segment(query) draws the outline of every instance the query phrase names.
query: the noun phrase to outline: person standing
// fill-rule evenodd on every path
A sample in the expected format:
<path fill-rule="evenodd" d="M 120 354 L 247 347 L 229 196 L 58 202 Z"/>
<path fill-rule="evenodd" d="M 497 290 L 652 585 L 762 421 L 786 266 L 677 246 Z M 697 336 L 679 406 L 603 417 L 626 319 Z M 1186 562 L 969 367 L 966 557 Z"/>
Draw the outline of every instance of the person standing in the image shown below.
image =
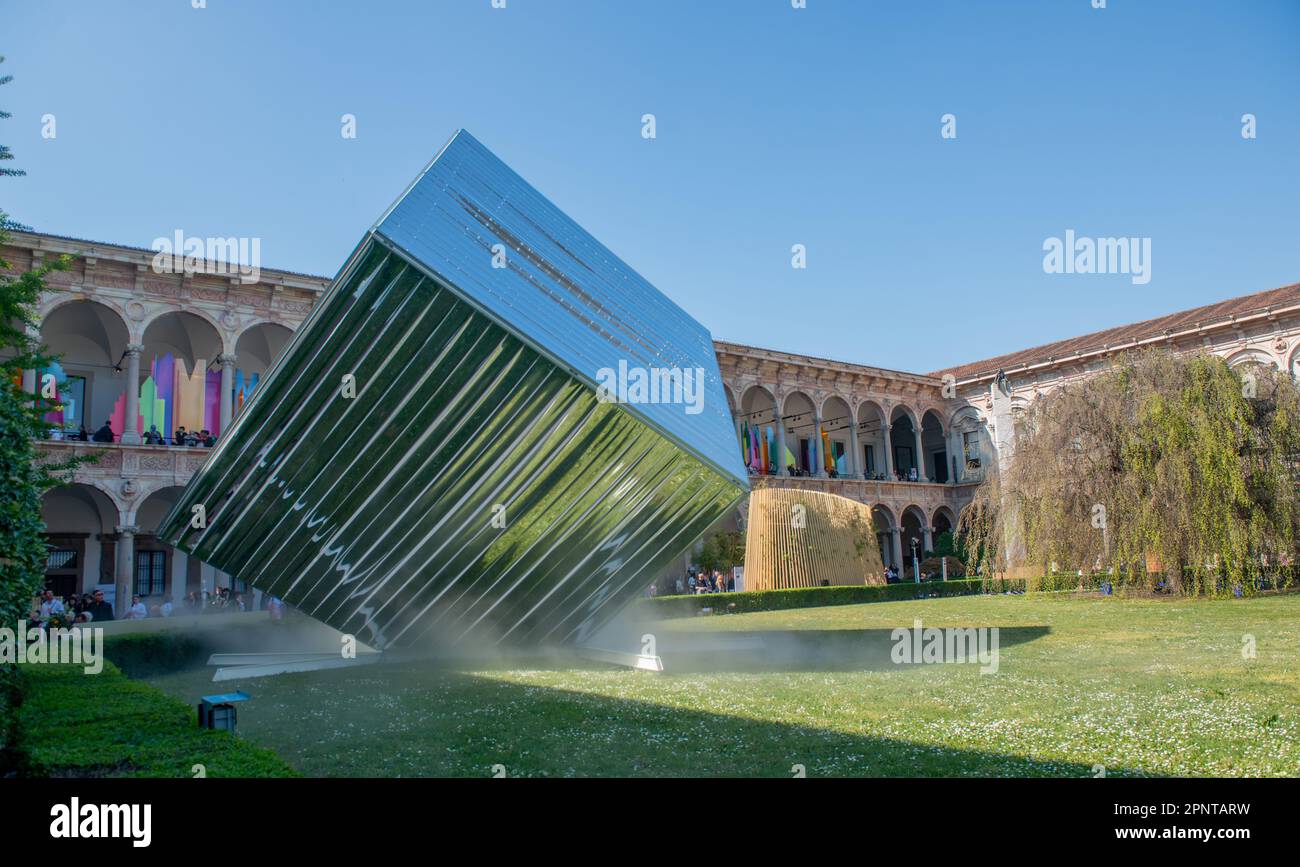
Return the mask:
<path fill-rule="evenodd" d="M 102 590 L 97 590 L 94 592 L 92 604 L 87 608 L 87 612 L 91 614 L 95 622 L 101 622 L 112 621 L 114 618 L 112 606 L 107 603 Z"/>
<path fill-rule="evenodd" d="M 128 612 L 128 619 L 133 620 L 142 620 L 148 618 L 148 611 L 138 595 L 132 597 L 132 604 Z"/>

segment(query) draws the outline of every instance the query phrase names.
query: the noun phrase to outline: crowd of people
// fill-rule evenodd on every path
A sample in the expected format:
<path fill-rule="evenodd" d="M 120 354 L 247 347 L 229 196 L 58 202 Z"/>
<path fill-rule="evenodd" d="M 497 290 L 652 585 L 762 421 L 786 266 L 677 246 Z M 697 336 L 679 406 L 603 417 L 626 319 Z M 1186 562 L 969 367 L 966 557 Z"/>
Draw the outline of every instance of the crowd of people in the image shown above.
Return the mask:
<path fill-rule="evenodd" d="M 907 471 L 895 470 L 892 475 L 895 482 L 919 482 L 918 468 L 913 467 Z M 791 477 L 814 477 L 815 473 L 809 470 L 798 467 L 790 464 L 787 468 L 787 474 Z M 874 481 L 888 481 L 890 477 L 883 472 L 877 472 L 873 474 L 865 474 L 864 479 Z M 826 471 L 826 478 L 841 478 L 842 474 L 835 469 Z M 749 475 L 763 475 L 762 471 L 753 467 L 747 467 Z M 767 474 L 775 475 L 776 469 L 772 468 Z"/>
<path fill-rule="evenodd" d="M 730 592 L 735 592 L 735 580 L 733 575 L 715 571 L 700 570 L 688 572 L 686 576 L 677 578 L 675 584 L 676 594 L 690 593 L 695 594 Z"/>
<path fill-rule="evenodd" d="M 102 591 L 97 591 L 79 596 L 74 594 L 63 598 L 57 596 L 50 590 L 46 590 L 36 597 L 29 619 L 29 624 L 34 627 L 58 627 L 65 628 L 78 624 L 109 621 L 114 619 L 112 607 L 106 600 Z"/>
<path fill-rule="evenodd" d="M 32 628 L 65 627 L 81 624 L 108 622 L 115 619 L 113 607 L 106 599 L 102 589 L 78 596 L 74 594 L 61 598 L 48 589 L 36 596 L 28 619 Z M 139 595 L 132 596 L 132 602 L 123 619 L 132 620 L 233 611 L 248 611 L 249 607 L 242 593 L 234 593 L 226 586 L 214 591 L 190 592 L 177 608 L 169 598 L 146 605 Z M 277 597 L 268 596 L 263 600 L 272 620 L 283 620 L 285 603 Z"/>
<path fill-rule="evenodd" d="M 151 425 L 149 430 L 142 435 L 142 444 L 162 446 L 169 445 L 196 448 L 212 448 L 216 442 L 216 436 L 208 430 L 190 431 L 183 426 L 179 427 L 170 439 L 158 430 L 156 425 Z M 101 427 L 91 434 L 83 424 L 76 432 L 55 429 L 51 431 L 51 438 L 72 441 L 103 443 L 111 443 L 119 441 L 108 420 Z"/>

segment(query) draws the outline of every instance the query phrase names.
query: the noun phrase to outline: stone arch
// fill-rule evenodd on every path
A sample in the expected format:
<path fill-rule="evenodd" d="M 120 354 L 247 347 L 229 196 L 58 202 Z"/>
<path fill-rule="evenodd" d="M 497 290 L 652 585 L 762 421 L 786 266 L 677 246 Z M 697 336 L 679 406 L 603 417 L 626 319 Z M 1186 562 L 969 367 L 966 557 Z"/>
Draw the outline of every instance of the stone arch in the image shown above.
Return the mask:
<path fill-rule="evenodd" d="M 116 404 L 127 388 L 126 365 L 123 360 L 130 344 L 130 326 L 119 309 L 97 300 L 71 298 L 51 306 L 41 320 L 40 339 L 53 355 L 59 356 L 58 365 L 65 378 L 59 385 L 59 396 L 65 403 L 61 427 L 74 429 L 82 425 L 93 431 L 112 415 Z"/>
<path fill-rule="evenodd" d="M 121 520 L 122 511 L 116 499 L 100 485 L 89 482 L 77 482 L 49 489 L 42 498 L 42 515 L 48 533 L 70 531 L 112 534 Z"/>
<path fill-rule="evenodd" d="M 226 342 L 223 332 L 207 315 L 193 311 L 167 310 L 149 320 L 143 330 L 139 363 L 140 387 L 153 377 L 165 414 L 157 418 L 150 416 L 147 395 L 141 405 L 143 421 L 142 431 L 147 432 L 154 426 L 164 438 L 170 438 L 181 426 L 191 431 L 219 430 L 220 426 L 211 405 L 211 389 L 219 367 L 218 360 L 225 350 Z"/>
<path fill-rule="evenodd" d="M 251 324 L 238 334 L 236 339 L 234 351 L 239 369 L 250 375 L 254 373 L 261 375 L 265 373 L 294 335 L 293 329 L 280 323 L 267 321 L 260 321 Z M 732 396 L 728 393 L 729 402 Z"/>
<path fill-rule="evenodd" d="M 111 557 L 104 558 L 105 548 L 102 540 L 113 535 L 120 522 L 121 509 L 117 500 L 102 485 L 81 482 L 58 486 L 44 493 L 42 500 L 42 516 L 45 526 L 43 536 L 50 550 L 46 564 L 46 587 L 61 597 L 89 592 L 98 584 L 112 584 L 115 567 Z"/>
<path fill-rule="evenodd" d="M 764 385 L 754 384 L 744 389 L 734 413 L 743 459 L 752 472 L 775 474 L 779 467 L 776 451 L 777 399 Z M 743 432 L 745 425 L 749 425 L 751 433 L 756 430 L 768 443 L 767 463 L 764 464 L 761 444 L 750 453 L 745 453 Z"/>
<path fill-rule="evenodd" d="M 56 293 L 38 308 L 38 314 L 43 330 L 45 321 L 53 314 L 63 308 L 75 305 L 89 304 L 104 308 L 117 319 L 127 332 L 129 342 L 130 334 L 130 319 L 126 312 L 115 304 L 111 299 L 79 297 L 65 293 Z"/>
<path fill-rule="evenodd" d="M 1273 356 L 1267 352 L 1256 348 L 1248 348 L 1237 351 L 1226 358 L 1226 362 L 1231 367 L 1236 367 L 1248 364 L 1256 364 L 1277 369 L 1277 363 Z"/>
<path fill-rule="evenodd" d="M 859 451 L 858 464 L 863 475 L 868 479 L 886 479 L 889 469 L 885 444 L 886 412 L 880 403 L 871 399 L 865 399 L 857 405 L 855 412 L 858 428 Z"/>
<path fill-rule="evenodd" d="M 921 420 L 922 457 L 924 462 L 925 478 L 932 482 L 947 483 L 951 477 L 947 429 L 941 415 L 937 410 L 931 408 L 924 411 Z"/>
<path fill-rule="evenodd" d="M 855 477 L 859 471 L 857 469 L 858 464 L 851 450 L 853 437 L 854 417 L 848 401 L 838 394 L 832 394 L 823 401 L 821 412 L 823 427 L 831 442 L 830 458 L 835 468 L 835 474 L 839 477 Z"/>
<path fill-rule="evenodd" d="M 204 311 L 197 309 L 181 310 L 171 309 L 160 311 L 145 322 L 141 332 L 146 358 L 154 351 L 162 349 L 184 358 L 191 363 L 201 359 L 210 364 L 221 354 L 227 350 L 224 332 L 220 325 Z"/>
<path fill-rule="evenodd" d="M 917 480 L 924 478 L 924 468 L 917 450 L 917 433 L 920 429 L 919 420 L 913 409 L 905 404 L 899 403 L 891 408 L 889 414 L 890 427 L 891 465 L 896 476 L 904 480 L 910 480 L 914 474 Z"/>
<path fill-rule="evenodd" d="M 816 402 L 805 392 L 797 389 L 787 393 L 782 400 L 782 422 L 786 432 L 785 437 L 786 447 L 794 457 L 797 472 L 801 475 L 816 475 L 821 473 L 819 459 L 821 449 L 816 432 Z"/>
<path fill-rule="evenodd" d="M 165 516 L 180 498 L 185 487 L 163 483 L 139 496 L 131 515 L 132 521 L 140 533 L 156 534 Z"/>
<path fill-rule="evenodd" d="M 897 525 L 896 520 L 892 509 L 887 505 L 883 503 L 877 503 L 872 506 L 873 512 L 873 518 L 876 522 L 877 528 L 883 530 L 893 530 Z"/>
<path fill-rule="evenodd" d="M 946 505 L 940 505 L 933 510 L 930 520 L 932 535 L 936 538 L 944 532 L 955 532 L 957 524 L 957 519 L 952 509 Z"/>
<path fill-rule="evenodd" d="M 904 563 L 903 574 L 915 580 L 912 567 L 913 549 L 913 542 L 915 542 L 915 554 L 918 561 L 924 558 L 924 553 L 927 548 L 926 540 L 928 535 L 929 523 L 925 512 L 919 505 L 911 504 L 902 510 L 899 521 L 900 541 Z"/>

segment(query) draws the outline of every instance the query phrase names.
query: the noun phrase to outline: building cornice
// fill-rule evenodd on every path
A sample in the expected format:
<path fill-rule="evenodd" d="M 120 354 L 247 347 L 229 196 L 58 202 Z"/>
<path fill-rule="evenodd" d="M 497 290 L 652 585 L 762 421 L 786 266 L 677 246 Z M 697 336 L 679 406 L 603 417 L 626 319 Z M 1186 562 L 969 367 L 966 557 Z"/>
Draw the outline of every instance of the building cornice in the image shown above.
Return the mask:
<path fill-rule="evenodd" d="M 6 243 L 11 246 L 40 251 L 52 255 L 72 255 L 94 260 L 109 259 L 147 268 L 151 266 L 157 251 L 146 248 L 10 229 L 5 232 L 9 236 Z M 319 295 L 330 285 L 331 278 L 272 268 L 260 268 L 259 283 L 277 289 L 296 289 Z M 204 264 L 214 270 L 227 263 L 211 262 L 205 259 Z"/>

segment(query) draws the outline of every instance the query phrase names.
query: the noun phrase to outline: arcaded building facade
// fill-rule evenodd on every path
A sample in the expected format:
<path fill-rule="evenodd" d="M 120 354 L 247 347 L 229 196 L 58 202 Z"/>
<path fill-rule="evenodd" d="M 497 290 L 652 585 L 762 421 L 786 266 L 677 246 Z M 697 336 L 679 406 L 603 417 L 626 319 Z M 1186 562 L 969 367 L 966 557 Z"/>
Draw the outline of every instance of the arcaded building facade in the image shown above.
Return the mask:
<path fill-rule="evenodd" d="M 238 581 L 160 542 L 154 534 L 180 491 L 207 458 L 208 448 L 175 443 L 176 420 L 190 419 L 218 438 L 330 282 L 328 278 L 262 268 L 255 283 L 203 266 L 195 274 L 157 272 L 153 250 L 14 231 L 2 252 L 16 272 L 63 253 L 75 256 L 71 270 L 52 274 L 39 310 L 41 341 L 59 358 L 59 395 L 68 405 L 63 418 L 50 420 L 55 437 L 38 447 L 54 455 L 99 453 L 98 461 L 80 468 L 71 483 L 45 495 L 44 514 L 51 549 L 46 585 L 60 593 L 121 590 L 153 602 L 222 587 L 245 591 Z M 1118 352 L 1154 344 L 1180 351 L 1211 351 L 1235 364 L 1264 363 L 1300 376 L 1300 284 L 1239 297 L 1188 311 L 927 374 L 911 373 L 719 341 L 714 343 L 730 408 L 753 488 L 799 488 L 836 494 L 870 506 L 883 562 L 907 571 L 914 552 L 930 550 L 937 535 L 953 527 L 977 484 L 1011 453 L 1016 415 L 1037 395 L 1103 367 Z M 156 425 L 165 442 L 159 445 L 121 421 L 137 414 Z M 83 426 L 91 433 L 107 424 L 115 430 L 112 444 L 73 439 Z M 35 389 L 38 375 L 32 371 L 24 385 Z"/>
<path fill-rule="evenodd" d="M 223 586 L 242 591 L 238 582 L 158 541 L 153 534 L 192 474 L 207 458 L 208 448 L 174 444 L 174 429 L 162 431 L 164 445 L 145 444 L 143 435 L 118 422 L 112 444 L 75 440 L 82 426 L 93 433 L 109 421 L 145 411 L 139 404 L 141 386 L 153 378 L 163 379 L 159 367 L 166 361 L 169 373 L 212 382 L 218 398 L 205 427 L 217 433 L 238 413 L 240 400 L 288 341 L 328 283 L 326 278 L 262 269 L 257 283 L 246 283 L 239 275 L 157 272 L 152 250 L 12 231 L 0 254 L 18 272 L 67 253 L 74 256 L 70 270 L 52 272 L 39 311 L 39 338 L 59 360 L 59 397 L 67 403 L 63 418 L 50 420 L 55 439 L 41 442 L 39 448 L 52 455 L 97 454 L 96 462 L 79 467 L 71 484 L 46 493 L 43 512 L 50 546 L 46 585 L 60 594 L 88 592 L 99 585 L 112 597 L 116 588 L 126 587 L 153 602 Z M 30 371 L 24 386 L 35 388 L 37 375 Z"/>

